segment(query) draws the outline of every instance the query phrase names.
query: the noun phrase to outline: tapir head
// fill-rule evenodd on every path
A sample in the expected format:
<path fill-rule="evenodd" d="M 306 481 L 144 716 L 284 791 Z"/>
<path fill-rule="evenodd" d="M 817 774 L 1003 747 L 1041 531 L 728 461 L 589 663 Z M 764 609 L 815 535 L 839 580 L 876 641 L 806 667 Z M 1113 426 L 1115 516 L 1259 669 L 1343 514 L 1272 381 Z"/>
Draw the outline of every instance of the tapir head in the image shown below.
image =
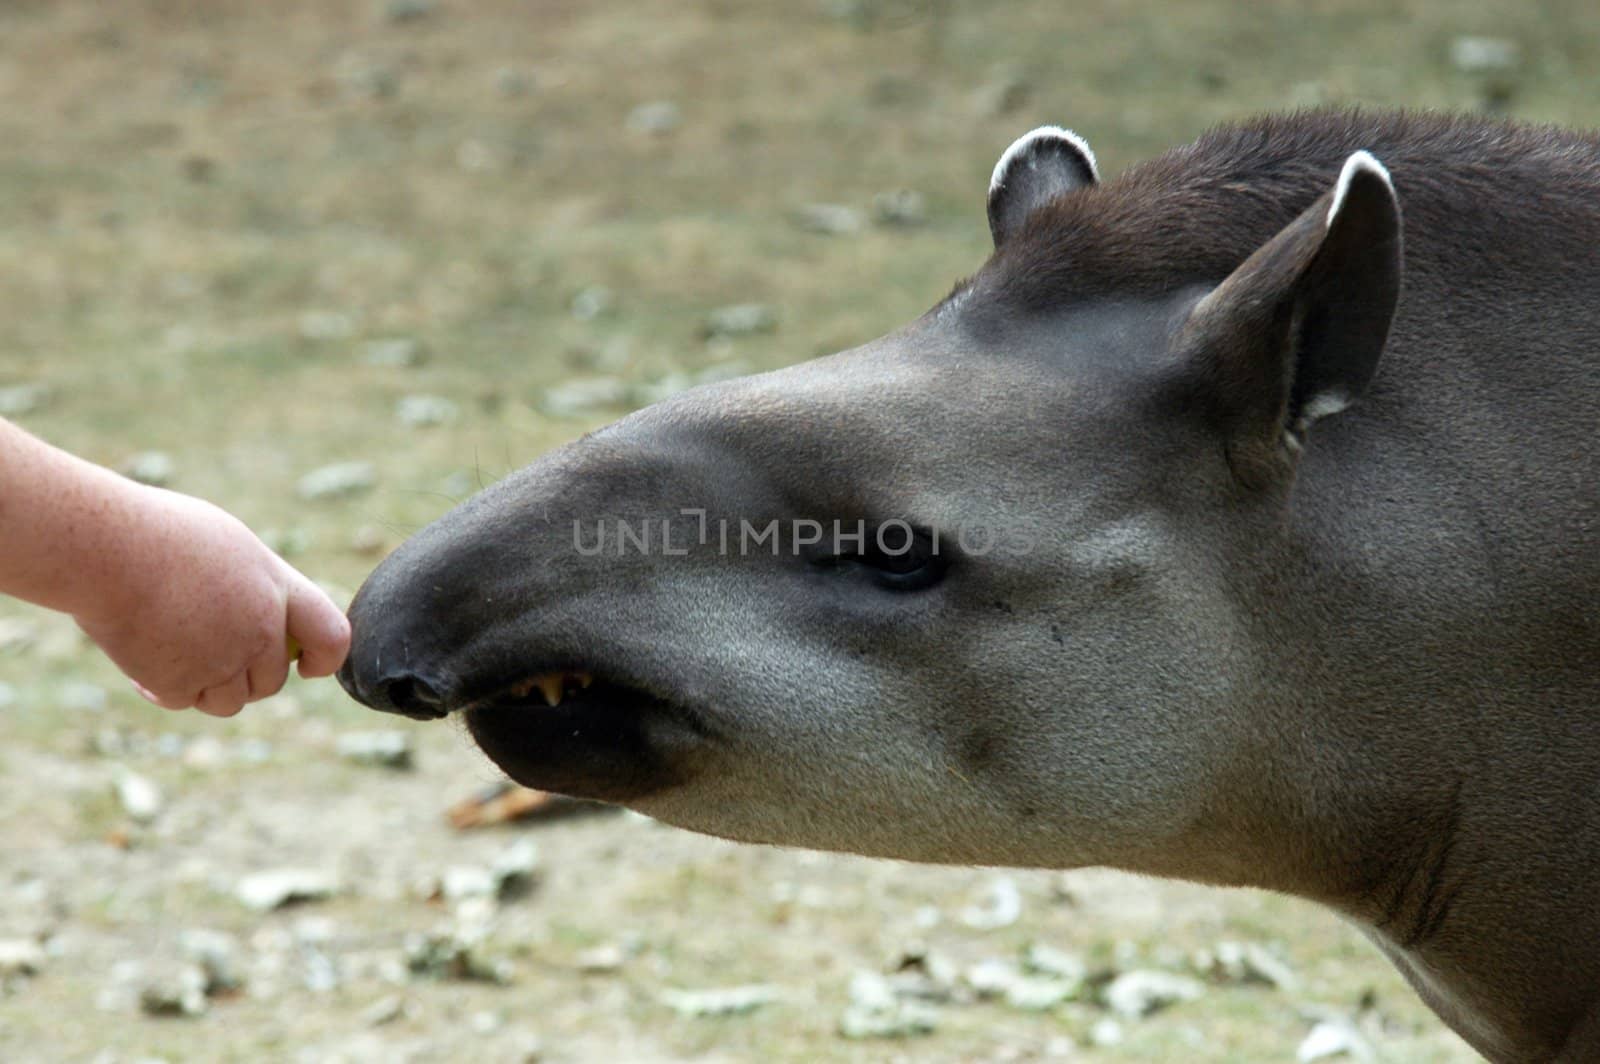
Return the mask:
<path fill-rule="evenodd" d="M 1103 186 L 1086 143 L 1053 127 L 1020 138 L 998 162 L 987 199 L 995 252 L 981 270 L 921 318 L 868 345 L 790 368 L 682 393 L 557 450 L 467 501 L 406 542 L 372 574 L 351 607 L 355 645 L 340 680 L 366 705 L 425 719 L 460 713 L 477 744 L 513 778 L 530 786 L 626 804 L 673 824 L 728 837 L 923 860 L 1065 866 L 1092 863 L 1222 876 L 1208 861 L 1249 819 L 1243 781 L 1259 772 L 1263 693 L 1272 668 L 1257 589 L 1264 548 L 1276 539 L 1314 423 L 1361 397 L 1376 369 L 1400 285 L 1400 219 L 1387 172 L 1366 152 L 1308 163 L 1297 202 L 1263 203 L 1222 173 L 1160 191 L 1138 170 Z"/>

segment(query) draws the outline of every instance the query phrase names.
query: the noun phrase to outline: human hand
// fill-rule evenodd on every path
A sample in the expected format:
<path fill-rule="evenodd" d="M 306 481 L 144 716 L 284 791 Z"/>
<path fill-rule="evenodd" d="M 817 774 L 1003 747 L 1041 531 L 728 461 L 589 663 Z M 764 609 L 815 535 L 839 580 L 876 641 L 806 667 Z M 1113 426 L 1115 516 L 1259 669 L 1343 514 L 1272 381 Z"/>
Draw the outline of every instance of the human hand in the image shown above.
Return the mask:
<path fill-rule="evenodd" d="M 147 699 L 168 709 L 196 708 L 216 716 L 233 716 L 247 703 L 271 696 L 284 686 L 291 660 L 290 639 L 299 646 L 300 675 L 308 678 L 331 675 L 343 663 L 351 633 L 344 615 L 322 591 L 270 550 L 241 522 L 208 502 L 169 491 L 141 488 L 126 531 L 116 542 L 126 556 L 110 560 L 108 584 L 93 606 L 74 614 L 81 627 L 134 682 Z"/>

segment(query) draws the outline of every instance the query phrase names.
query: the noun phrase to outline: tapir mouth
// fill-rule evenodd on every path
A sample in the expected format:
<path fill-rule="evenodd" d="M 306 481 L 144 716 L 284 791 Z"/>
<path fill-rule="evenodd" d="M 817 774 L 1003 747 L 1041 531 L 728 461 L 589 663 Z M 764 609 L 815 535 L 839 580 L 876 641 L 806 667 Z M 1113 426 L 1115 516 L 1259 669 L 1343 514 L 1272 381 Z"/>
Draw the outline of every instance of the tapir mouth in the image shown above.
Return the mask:
<path fill-rule="evenodd" d="M 514 682 L 490 695 L 459 707 L 459 712 L 469 712 L 473 710 L 498 708 L 512 710 L 537 708 L 542 700 L 543 707 L 554 708 L 566 702 L 583 699 L 585 692 L 594 685 L 594 673 L 584 670 L 553 670 L 534 674 Z"/>
<path fill-rule="evenodd" d="M 463 719 L 474 741 L 508 776 L 528 786 L 604 801 L 625 802 L 678 783 L 689 768 L 684 756 L 713 734 L 702 714 L 676 700 L 639 685 L 593 669 L 559 667 L 526 674 L 508 682 L 484 683 L 478 688 L 488 693 L 463 699 L 449 710 Z"/>

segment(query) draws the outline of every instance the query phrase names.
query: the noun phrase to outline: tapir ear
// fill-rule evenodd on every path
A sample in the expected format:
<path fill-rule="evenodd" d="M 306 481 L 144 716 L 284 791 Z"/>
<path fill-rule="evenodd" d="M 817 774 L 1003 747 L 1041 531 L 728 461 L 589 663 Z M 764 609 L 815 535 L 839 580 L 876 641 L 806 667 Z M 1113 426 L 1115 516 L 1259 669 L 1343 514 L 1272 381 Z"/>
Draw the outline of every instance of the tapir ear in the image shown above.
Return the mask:
<path fill-rule="evenodd" d="M 1310 424 L 1345 408 L 1365 392 L 1376 371 L 1398 299 L 1402 270 L 1402 225 L 1398 202 L 1387 170 L 1370 154 L 1362 150 L 1348 157 L 1333 188 L 1250 257 L 1193 308 L 1179 341 L 1207 378 L 1204 387 L 1221 419 L 1233 468 L 1242 480 L 1259 486 L 1290 473 Z"/>
<path fill-rule="evenodd" d="M 1010 235 L 1016 232 L 1030 213 L 1066 192 L 1097 183 L 1099 179 L 1095 157 L 1087 142 L 1072 131 L 1053 126 L 1043 126 L 1035 129 L 1016 140 L 1002 155 L 994 169 L 989 187 L 987 213 L 995 247 L 1000 247 Z"/>

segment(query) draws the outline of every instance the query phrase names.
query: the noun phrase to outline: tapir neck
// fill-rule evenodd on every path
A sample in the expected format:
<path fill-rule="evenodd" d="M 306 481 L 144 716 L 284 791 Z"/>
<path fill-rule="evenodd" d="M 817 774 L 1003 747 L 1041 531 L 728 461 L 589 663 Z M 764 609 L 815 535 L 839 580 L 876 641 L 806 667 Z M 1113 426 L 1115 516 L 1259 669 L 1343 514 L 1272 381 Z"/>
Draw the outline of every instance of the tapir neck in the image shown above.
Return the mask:
<path fill-rule="evenodd" d="M 1466 496 L 1411 501 L 1398 474 L 1392 491 L 1372 486 L 1386 464 L 1417 462 L 1412 456 L 1359 456 L 1367 483 L 1356 493 L 1338 465 L 1344 449 L 1335 435 L 1306 475 L 1317 478 L 1281 541 L 1267 544 L 1248 569 L 1255 643 L 1275 649 L 1261 666 L 1248 746 L 1219 803 L 1211 842 L 1232 856 L 1202 879 L 1283 891 L 1331 906 L 1360 927 L 1385 950 L 1428 1003 L 1491 1060 L 1551 1059 L 1594 1007 L 1600 967 L 1585 948 L 1600 932 L 1589 879 L 1600 863 L 1600 712 L 1600 678 L 1569 588 L 1540 582 L 1517 557 L 1512 518 L 1489 518 Z"/>

